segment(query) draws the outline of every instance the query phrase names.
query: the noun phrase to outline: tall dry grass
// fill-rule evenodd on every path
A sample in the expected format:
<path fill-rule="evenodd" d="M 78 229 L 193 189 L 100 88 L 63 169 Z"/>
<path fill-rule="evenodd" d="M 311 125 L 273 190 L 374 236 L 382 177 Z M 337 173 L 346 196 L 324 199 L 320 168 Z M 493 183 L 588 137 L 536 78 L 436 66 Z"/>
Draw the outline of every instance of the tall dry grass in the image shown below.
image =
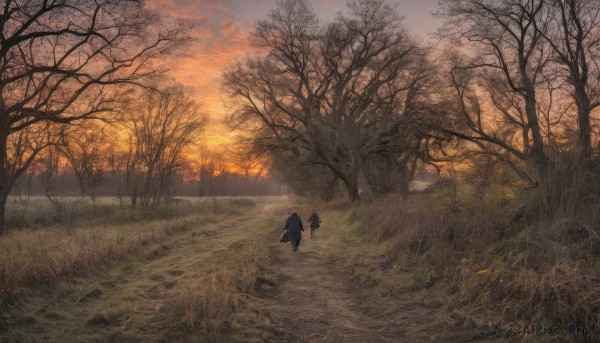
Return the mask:
<path fill-rule="evenodd" d="M 244 334 L 243 330 L 250 330 L 247 326 L 248 318 L 235 318 L 241 316 L 248 315 L 248 311 L 244 311 L 247 306 L 248 295 L 254 295 L 260 286 L 262 269 L 269 259 L 269 250 L 266 242 L 273 237 L 266 235 L 244 237 L 219 257 L 214 258 L 210 264 L 203 266 L 203 270 L 193 275 L 177 285 L 173 291 L 173 296 L 167 305 L 173 318 L 179 318 L 179 326 L 183 331 L 200 333 L 208 340 L 213 339 L 218 341 L 222 338 L 224 333 L 229 332 L 228 339 L 234 339 L 236 335 L 232 331 L 241 331 L 240 336 Z"/>
<path fill-rule="evenodd" d="M 367 219 L 361 234 L 368 240 L 384 243 L 388 246 L 386 254 L 388 260 L 403 264 L 407 268 L 426 262 L 435 267 L 459 262 L 462 258 L 484 250 L 503 236 L 519 229 L 515 226 L 520 223 L 511 223 L 511 215 L 504 211 L 506 200 L 514 196 L 510 190 L 497 188 L 486 199 L 474 198 L 472 190 L 468 190 L 452 199 L 443 192 L 428 194 L 416 194 L 406 201 L 387 198 L 357 209 L 357 217 Z"/>
<path fill-rule="evenodd" d="M 600 329 L 600 264 L 598 260 L 600 253 L 600 182 L 594 168 L 556 169 L 547 182 L 538 187 L 524 188 L 492 183 L 484 191 L 467 183 L 460 184 L 452 196 L 441 190 L 426 194 L 415 194 L 405 202 L 391 197 L 357 209 L 356 218 L 362 221 L 362 228 L 356 231 L 366 240 L 385 244 L 388 269 L 398 268 L 415 272 L 415 278 L 425 279 L 424 275 L 439 275 L 439 284 L 457 291 L 448 295 L 452 302 L 468 306 L 489 306 L 497 308 L 503 315 L 505 322 L 518 321 L 548 325 L 577 325 L 597 334 L 583 338 L 595 340 Z"/>
<path fill-rule="evenodd" d="M 61 225 L 62 221 L 54 222 L 54 226 L 42 228 L 35 226 L 20 230 L 14 229 L 0 237 L 0 308 L 17 300 L 19 296 L 28 294 L 32 289 L 82 275 L 93 273 L 110 263 L 131 255 L 140 254 L 166 240 L 177 233 L 186 231 L 195 226 L 216 221 L 220 218 L 237 214 L 244 210 L 239 206 L 254 206 L 253 200 L 229 199 L 181 200 L 142 212 L 134 212 L 135 219 L 116 203 L 103 205 L 95 214 L 87 213 L 77 216 L 74 225 Z M 52 207 L 41 202 L 39 206 Z"/>

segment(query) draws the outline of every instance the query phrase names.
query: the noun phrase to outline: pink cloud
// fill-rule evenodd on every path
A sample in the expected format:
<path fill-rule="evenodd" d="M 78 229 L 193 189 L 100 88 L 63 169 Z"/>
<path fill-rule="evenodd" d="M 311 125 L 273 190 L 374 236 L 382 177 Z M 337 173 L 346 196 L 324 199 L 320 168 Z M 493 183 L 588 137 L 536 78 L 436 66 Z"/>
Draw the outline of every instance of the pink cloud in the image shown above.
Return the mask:
<path fill-rule="evenodd" d="M 147 8 L 154 10 L 177 19 L 193 21 L 200 21 L 208 19 L 212 17 L 217 13 L 223 11 L 227 11 L 228 7 L 223 3 L 218 1 L 194 0 L 148 0 L 145 4 Z"/>

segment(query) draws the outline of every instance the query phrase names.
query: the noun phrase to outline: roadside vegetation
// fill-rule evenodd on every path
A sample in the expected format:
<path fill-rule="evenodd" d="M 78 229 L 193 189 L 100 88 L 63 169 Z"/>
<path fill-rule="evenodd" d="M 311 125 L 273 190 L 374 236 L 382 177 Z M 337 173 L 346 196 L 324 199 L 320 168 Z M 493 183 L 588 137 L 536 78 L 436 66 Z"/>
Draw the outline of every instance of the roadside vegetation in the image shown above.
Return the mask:
<path fill-rule="evenodd" d="M 25 219 L 18 222 L 25 225 L 21 230 L 12 230 L 0 238 L 0 275 L 2 275 L 0 289 L 0 306 L 4 307 L 17 301 L 20 295 L 26 295 L 34 289 L 45 286 L 51 286 L 61 281 L 69 281 L 75 277 L 90 275 L 113 263 L 129 257 L 153 253 L 154 249 L 159 249 L 161 243 L 171 239 L 175 235 L 244 213 L 246 207 L 254 205 L 254 201 L 244 198 L 178 198 L 167 204 L 146 210 L 120 206 L 114 199 L 101 198 L 95 206 L 88 199 L 74 198 L 64 198 L 59 200 L 69 205 L 69 211 L 63 214 L 57 214 L 54 206 L 44 197 L 33 197 L 25 210 L 14 204 L 11 213 L 27 213 Z"/>
<path fill-rule="evenodd" d="M 411 194 L 406 200 L 399 200 L 399 195 L 392 195 L 342 211 L 351 229 L 341 241 L 347 240 L 348 247 L 343 254 L 330 251 L 325 255 L 343 267 L 353 280 L 382 294 L 393 294 L 404 288 L 430 289 L 433 294 L 443 294 L 443 307 L 461 326 L 486 329 L 486 336 L 509 339 L 513 338 L 511 330 L 519 331 L 519 339 L 533 340 L 555 338 L 578 341 L 594 341 L 598 338 L 600 305 L 598 300 L 600 271 L 597 261 L 600 247 L 600 240 L 594 228 L 598 222 L 598 201 L 585 202 L 582 198 L 591 199 L 589 185 L 581 189 L 572 188 L 573 181 L 562 179 L 541 187 L 516 187 L 511 183 L 492 183 L 480 190 L 472 182 L 472 174 L 450 180 L 442 180 L 428 192 Z M 522 331 L 531 324 L 559 328 L 561 333 L 547 336 Z M 325 205 L 340 208 L 340 204 Z M 563 335 L 572 331 L 580 334 Z"/>
<path fill-rule="evenodd" d="M 82 341 L 95 337 L 113 337 L 128 338 L 161 337 L 166 340 L 235 341 L 285 340 L 289 335 L 264 303 L 277 297 L 282 282 L 274 269 L 281 257 L 291 254 L 289 246 L 276 242 L 282 217 L 293 207 L 300 213 L 310 213 L 314 205 L 305 205 L 303 199 L 259 198 L 229 198 L 181 199 L 162 208 L 154 208 L 145 215 L 140 211 L 135 222 L 116 202 L 100 201 L 113 210 L 89 215 L 74 225 L 58 222 L 45 228 L 14 230 L 2 237 L 3 271 L 10 278 L 3 278 L 3 337 L 18 340 L 34 338 L 31 323 L 53 323 Z M 405 311 L 407 297 L 418 300 L 423 309 L 436 310 L 438 321 L 448 321 L 450 328 L 434 337 L 451 339 L 450 331 L 463 330 L 473 337 L 511 340 L 510 325 L 533 323 L 546 326 L 573 325 L 588 330 L 589 335 L 575 337 L 593 341 L 597 327 L 594 317 L 597 305 L 597 267 L 589 256 L 597 253 L 595 237 L 585 232 L 585 216 L 575 222 L 557 218 L 549 230 L 540 230 L 539 207 L 548 204 L 538 188 L 518 189 L 500 183 L 490 184 L 482 193 L 470 184 L 472 178 L 452 180 L 462 187 L 453 187 L 448 180 L 439 182 L 427 192 L 413 193 L 404 201 L 399 194 L 349 207 L 344 200 L 332 201 L 319 208 L 323 223 L 315 241 L 304 238 L 298 258 L 310 257 L 328 266 L 371 307 L 369 316 L 378 320 Z M 579 230 L 579 241 L 564 241 L 564 230 Z M 72 317 L 88 303 L 94 306 L 78 322 Z M 103 222 L 107 213 L 123 221 L 106 226 Z M 65 298 L 65 289 L 75 295 Z M 426 336 L 415 336 L 417 340 L 430 339 Z M 526 339 L 536 340 L 536 336 L 525 335 Z"/>

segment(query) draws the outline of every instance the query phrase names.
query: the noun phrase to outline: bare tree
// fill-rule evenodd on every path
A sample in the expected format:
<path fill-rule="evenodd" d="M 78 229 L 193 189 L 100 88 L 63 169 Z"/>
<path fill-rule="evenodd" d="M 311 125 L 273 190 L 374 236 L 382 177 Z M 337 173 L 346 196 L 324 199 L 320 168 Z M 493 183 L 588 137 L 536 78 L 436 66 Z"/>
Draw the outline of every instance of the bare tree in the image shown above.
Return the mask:
<path fill-rule="evenodd" d="M 172 48 L 174 43 L 181 43 L 181 30 L 176 26 L 168 27 L 160 23 L 159 17 L 145 10 L 141 1 L 131 0 L 116 1 L 110 0 L 83 1 L 78 0 L 8 0 L 0 3 L 0 232 L 4 231 L 4 216 L 6 200 L 15 180 L 28 166 L 37 154 L 31 154 L 17 169 L 9 162 L 8 143 L 13 136 L 34 125 L 45 122 L 69 123 L 79 120 L 99 117 L 120 105 L 122 91 L 117 91 L 115 86 L 138 83 L 146 77 L 155 76 L 158 71 L 152 61 Z"/>
<path fill-rule="evenodd" d="M 214 151 L 207 149 L 202 149 L 197 155 L 196 163 L 199 182 L 199 195 L 209 195 L 213 193 L 214 182 L 214 178 L 216 170 L 216 160 Z"/>
<path fill-rule="evenodd" d="M 57 146 L 55 139 L 61 136 L 61 131 L 54 126 L 49 126 L 44 134 L 37 135 L 34 137 L 27 137 L 26 141 L 30 142 L 38 140 L 45 135 L 47 146 L 42 149 L 35 149 L 40 156 L 39 160 L 31 159 L 27 159 L 33 163 L 37 164 L 34 169 L 39 170 L 39 175 L 41 179 L 45 196 L 55 208 L 58 215 L 62 215 L 66 209 L 65 203 L 60 200 L 56 187 L 58 180 L 63 172 L 63 167 L 61 161 L 61 154 Z M 29 128 L 19 131 L 17 135 L 11 135 L 11 138 L 16 136 L 19 137 L 29 132 Z M 8 151 L 20 151 L 15 147 Z M 27 168 L 23 168 L 24 172 Z"/>
<path fill-rule="evenodd" d="M 424 110 L 423 103 L 429 83 L 429 71 L 426 67 L 426 52 L 411 40 L 401 23 L 401 18 L 393 8 L 381 0 L 365 0 L 349 2 L 349 15 L 340 15 L 325 27 L 321 27 L 316 17 L 304 0 L 283 0 L 267 19 L 258 22 L 252 42 L 269 54 L 264 58 L 253 59 L 231 69 L 224 77 L 224 85 L 236 103 L 230 122 L 255 132 L 255 142 L 266 152 L 281 149 L 290 151 L 300 160 L 313 165 L 321 165 L 332 171 L 345 185 L 351 202 L 359 200 L 358 177 L 368 157 L 389 149 L 394 137 L 404 132 Z"/>
<path fill-rule="evenodd" d="M 86 125 L 82 125 L 71 130 L 67 129 L 62 132 L 57 147 L 61 154 L 68 161 L 79 184 L 81 195 L 90 197 L 94 205 L 96 204 L 96 189 L 102 181 L 103 173 L 108 166 L 105 159 L 105 150 L 109 150 L 106 145 L 104 129 L 95 123 L 89 123 Z"/>
<path fill-rule="evenodd" d="M 109 140 L 109 147 L 104 153 L 108 170 L 107 170 L 110 176 L 110 184 L 114 187 L 113 190 L 116 194 L 119 200 L 120 206 L 122 204 L 124 193 L 123 188 L 126 184 L 126 180 L 128 173 L 128 165 L 129 149 L 125 150 L 124 148 L 129 148 L 129 145 L 123 147 L 123 141 L 113 137 L 113 138 Z M 118 141 L 121 144 L 117 144 Z"/>
<path fill-rule="evenodd" d="M 207 123 L 207 117 L 201 110 L 199 106 L 181 86 L 172 86 L 157 90 L 152 90 L 145 92 L 139 107 L 132 112 L 129 124 L 133 137 L 132 146 L 135 152 L 130 162 L 134 171 L 143 168 L 144 178 L 142 188 L 141 201 L 146 208 L 151 201 L 155 204 L 159 203 L 162 197 L 166 196 L 179 161 L 183 149 L 198 140 L 198 135 L 205 127 Z"/>
<path fill-rule="evenodd" d="M 132 207 L 136 207 L 140 194 L 144 176 L 144 169 L 143 160 L 140 158 L 138 150 L 138 145 L 136 140 L 135 133 L 130 131 L 127 137 L 127 151 L 125 155 L 125 183 Z"/>
<path fill-rule="evenodd" d="M 288 151 L 279 150 L 274 152 L 270 159 L 271 177 L 276 180 L 285 184 L 292 193 L 305 197 L 311 200 L 329 201 L 339 194 L 344 191 L 340 178 L 328 168 L 323 165 L 313 165 L 309 168 L 305 167 L 306 162 L 296 159 L 292 152 Z"/>
<path fill-rule="evenodd" d="M 544 149 L 544 142 L 538 116 L 538 85 L 544 69 L 548 62 L 549 53 L 540 33 L 547 25 L 544 8 L 544 0 L 510 0 L 504 1 L 482 0 L 442 0 L 440 4 L 442 9 L 441 15 L 446 19 L 445 35 L 464 42 L 474 55 L 471 61 L 456 65 L 452 72 L 452 79 L 459 104 L 458 109 L 469 130 L 467 134 L 463 134 L 460 138 L 469 139 L 479 146 L 493 144 L 496 157 L 502 157 L 506 153 L 532 163 L 537 171 L 536 179 L 544 179 L 549 162 Z M 514 144 L 514 141 L 500 139 L 495 130 L 503 128 L 497 126 L 494 130 L 486 130 L 485 127 L 497 112 L 502 114 L 505 120 L 517 127 L 521 138 L 521 144 Z M 487 92 L 496 108 L 491 110 L 483 105 L 477 90 Z"/>
<path fill-rule="evenodd" d="M 548 0 L 546 9 L 549 19 L 549 25 L 540 25 L 534 20 L 537 30 L 551 48 L 554 54 L 554 60 L 559 65 L 558 74 L 563 76 L 564 82 L 570 86 L 570 92 L 577 107 L 578 129 L 578 146 L 580 155 L 585 161 L 591 157 L 592 147 L 590 116 L 591 111 L 600 105 L 600 67 L 597 62 L 600 57 L 600 4 L 595 0 Z"/>
<path fill-rule="evenodd" d="M 258 180 L 265 170 L 268 161 L 268 157 L 253 151 L 252 146 L 247 146 L 243 142 L 238 142 L 237 149 L 229 149 L 228 154 L 234 166 L 248 179 Z"/>

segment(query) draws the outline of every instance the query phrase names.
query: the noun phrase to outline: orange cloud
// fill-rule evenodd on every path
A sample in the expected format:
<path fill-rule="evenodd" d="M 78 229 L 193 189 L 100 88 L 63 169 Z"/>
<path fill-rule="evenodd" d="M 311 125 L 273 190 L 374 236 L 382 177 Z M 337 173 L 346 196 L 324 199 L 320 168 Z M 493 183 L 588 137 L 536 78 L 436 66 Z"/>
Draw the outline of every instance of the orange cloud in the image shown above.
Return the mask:
<path fill-rule="evenodd" d="M 149 9 L 156 10 L 171 17 L 189 22 L 194 26 L 191 35 L 195 38 L 195 42 L 187 53 L 187 57 L 181 58 L 174 62 L 176 65 L 171 74 L 179 82 L 190 88 L 198 102 L 202 103 L 205 110 L 210 115 L 214 122 L 207 132 L 207 140 L 209 145 L 216 146 L 228 144 L 232 142 L 228 131 L 220 121 L 224 116 L 226 110 L 220 88 L 220 76 L 227 66 L 242 60 L 251 53 L 251 48 L 248 43 L 249 39 L 249 33 L 235 17 L 234 13 L 227 3 L 219 1 L 167 0 L 169 1 L 151 0 L 145 4 Z"/>

